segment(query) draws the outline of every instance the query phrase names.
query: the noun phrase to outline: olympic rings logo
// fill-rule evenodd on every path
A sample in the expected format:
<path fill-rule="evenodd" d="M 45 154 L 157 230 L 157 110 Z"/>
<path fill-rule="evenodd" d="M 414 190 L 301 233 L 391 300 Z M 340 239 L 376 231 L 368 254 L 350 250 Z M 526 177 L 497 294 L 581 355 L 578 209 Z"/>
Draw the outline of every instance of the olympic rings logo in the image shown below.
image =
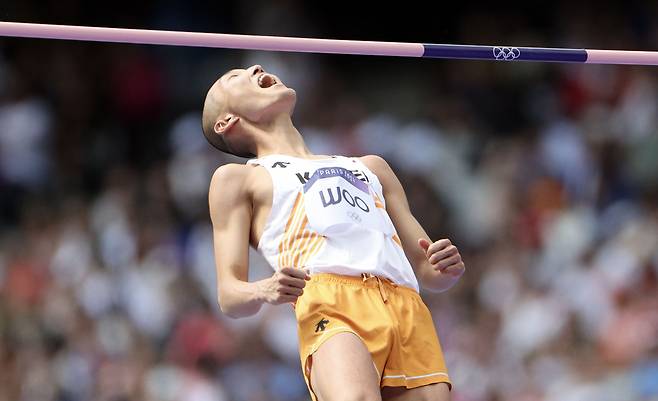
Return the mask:
<path fill-rule="evenodd" d="M 514 47 L 493 47 L 493 55 L 496 60 L 508 61 L 512 61 L 516 59 L 520 56 L 521 52 L 518 48 Z"/>
<path fill-rule="evenodd" d="M 352 211 L 348 211 L 347 213 L 348 217 L 349 217 L 356 222 L 361 223 L 362 221 L 362 219 L 356 212 Z"/>

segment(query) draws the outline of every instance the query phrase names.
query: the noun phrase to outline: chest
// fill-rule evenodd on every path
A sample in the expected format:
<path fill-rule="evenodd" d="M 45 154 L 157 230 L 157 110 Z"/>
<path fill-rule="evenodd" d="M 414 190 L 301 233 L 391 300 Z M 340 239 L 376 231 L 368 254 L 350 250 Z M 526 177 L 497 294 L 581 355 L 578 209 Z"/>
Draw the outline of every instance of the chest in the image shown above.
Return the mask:
<path fill-rule="evenodd" d="M 277 189 L 296 192 L 303 189 L 312 178 L 314 173 L 320 169 L 329 168 L 339 168 L 347 170 L 357 179 L 367 184 L 373 183 L 378 181 L 372 172 L 356 163 L 346 162 L 339 163 L 335 162 L 297 162 L 282 160 L 269 160 L 262 165 L 269 173 L 271 180 L 276 181 Z M 264 175 L 263 180 L 268 179 Z"/>
<path fill-rule="evenodd" d="M 267 215 L 272 206 L 274 195 L 274 184 L 278 193 L 290 193 L 294 194 L 309 186 L 309 182 L 317 170 L 327 168 L 320 165 L 295 165 L 294 163 L 282 161 L 274 161 L 265 166 L 256 164 L 250 181 L 253 200 L 253 207 L 254 221 L 263 215 Z M 367 185 L 374 184 L 374 188 L 381 188 L 377 179 L 371 171 L 347 164 L 344 168 L 350 172 L 353 177 Z"/>
<path fill-rule="evenodd" d="M 318 161 L 301 161 L 271 158 L 266 160 L 259 160 L 254 169 L 252 184 L 253 203 L 252 208 L 252 243 L 256 247 L 272 215 L 273 203 L 286 204 L 300 193 L 304 194 L 305 205 L 311 223 L 316 222 L 317 227 L 329 226 L 331 222 L 338 222 L 343 213 L 365 224 L 374 211 L 373 193 L 378 200 L 383 198 L 381 185 L 375 174 L 362 164 L 347 158 Z M 313 213 L 313 206 L 317 206 L 317 210 Z M 276 209 L 282 213 L 284 208 Z M 378 223 L 373 225 L 377 227 L 382 225 Z M 365 215 L 359 218 L 359 214 Z"/>

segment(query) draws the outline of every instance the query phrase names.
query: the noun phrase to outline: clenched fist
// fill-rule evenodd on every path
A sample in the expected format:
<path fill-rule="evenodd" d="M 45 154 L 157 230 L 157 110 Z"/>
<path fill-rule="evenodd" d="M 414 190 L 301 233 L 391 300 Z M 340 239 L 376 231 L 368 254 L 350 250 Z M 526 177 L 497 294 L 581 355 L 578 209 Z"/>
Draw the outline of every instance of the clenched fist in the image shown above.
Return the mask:
<path fill-rule="evenodd" d="M 465 270 L 465 266 L 459 253 L 457 247 L 452 244 L 450 240 L 446 239 L 441 239 L 431 244 L 428 240 L 422 238 L 418 240 L 419 247 L 421 247 L 434 270 L 457 278 L 461 276 Z"/>
<path fill-rule="evenodd" d="M 285 303 L 294 302 L 303 294 L 303 289 L 310 277 L 305 270 L 287 267 L 274 273 L 271 277 L 260 282 L 260 292 L 265 302 L 276 305 Z"/>

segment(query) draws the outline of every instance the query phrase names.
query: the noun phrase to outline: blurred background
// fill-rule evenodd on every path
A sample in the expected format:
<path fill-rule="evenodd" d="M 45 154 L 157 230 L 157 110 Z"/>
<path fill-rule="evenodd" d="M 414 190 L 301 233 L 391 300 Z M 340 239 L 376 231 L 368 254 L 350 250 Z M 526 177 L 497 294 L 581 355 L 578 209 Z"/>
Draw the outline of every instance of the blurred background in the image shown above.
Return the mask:
<path fill-rule="evenodd" d="M 231 321 L 217 307 L 207 191 L 211 174 L 220 164 L 243 161 L 214 152 L 201 135 L 200 112 L 207 88 L 225 70 L 259 63 L 299 92 L 294 120 L 315 154 L 382 154 L 398 173 L 418 219 L 434 239 L 449 237 L 460 247 L 468 270 L 457 286 L 442 294 L 422 294 L 432 310 L 454 386 L 453 401 L 658 401 L 658 68 L 645 67 L 483 62 L 255 52 L 0 38 L 0 401 L 112 401 L 309 400 L 298 362 L 294 314 L 288 307 L 266 307 L 255 317 Z M 559 1 L 517 8 L 468 2 L 429 5 L 392 2 L 367 4 L 291 1 L 199 1 L 85 2 L 78 0 L 38 1 L 0 2 L 0 20 L 158 29 L 394 41 L 658 50 L 658 4 L 654 1 L 599 2 L 587 4 Z M 251 279 L 270 276 L 270 268 L 252 251 Z"/>

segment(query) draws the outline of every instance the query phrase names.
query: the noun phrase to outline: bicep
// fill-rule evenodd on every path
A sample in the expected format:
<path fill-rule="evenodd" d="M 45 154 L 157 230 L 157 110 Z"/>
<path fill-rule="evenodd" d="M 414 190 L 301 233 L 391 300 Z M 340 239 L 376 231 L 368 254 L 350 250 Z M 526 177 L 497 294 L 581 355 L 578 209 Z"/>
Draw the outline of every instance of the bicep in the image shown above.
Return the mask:
<path fill-rule="evenodd" d="M 220 171 L 221 167 L 213 177 L 209 194 L 209 205 L 213 229 L 213 239 L 218 288 L 224 283 L 234 280 L 248 281 L 248 262 L 249 238 L 251 222 L 251 204 L 248 194 L 244 188 L 244 180 L 229 171 Z"/>

